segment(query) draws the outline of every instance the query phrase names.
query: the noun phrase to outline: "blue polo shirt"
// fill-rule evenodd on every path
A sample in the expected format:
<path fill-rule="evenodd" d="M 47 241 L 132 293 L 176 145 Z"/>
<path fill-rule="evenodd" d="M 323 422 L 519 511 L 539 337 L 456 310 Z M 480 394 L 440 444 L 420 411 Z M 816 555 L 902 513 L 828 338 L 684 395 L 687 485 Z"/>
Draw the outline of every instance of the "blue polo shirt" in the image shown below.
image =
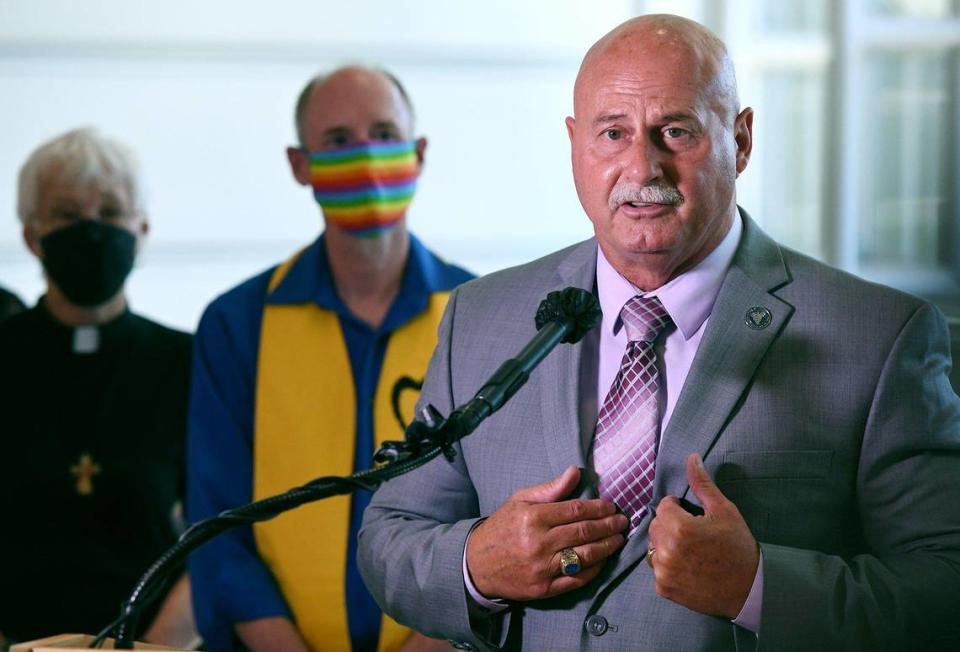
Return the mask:
<path fill-rule="evenodd" d="M 390 334 L 426 310 L 431 293 L 448 291 L 473 277 L 467 271 L 439 260 L 412 235 L 400 289 L 381 326 L 375 329 L 352 315 L 335 290 L 322 234 L 295 262 L 278 286 L 269 294 L 267 288 L 275 267 L 263 272 L 217 298 L 204 312 L 196 333 L 188 426 L 188 467 L 187 507 L 191 523 L 252 501 L 254 422 L 258 352 L 264 304 L 293 304 L 310 302 L 337 314 L 348 351 L 355 391 L 356 447 L 354 470 L 369 468 L 373 453 L 373 401 Z M 250 525 L 232 529 L 206 544 L 190 557 L 190 571 L 197 624 L 209 652 L 222 652 L 240 649 L 233 631 L 234 623 L 272 616 L 292 616 L 267 566 L 260 560 Z M 349 629 L 354 652 L 376 650 L 382 615 L 360 578 L 356 562 L 356 542 L 362 514 L 371 497 L 367 491 L 353 494 L 345 583 Z"/>

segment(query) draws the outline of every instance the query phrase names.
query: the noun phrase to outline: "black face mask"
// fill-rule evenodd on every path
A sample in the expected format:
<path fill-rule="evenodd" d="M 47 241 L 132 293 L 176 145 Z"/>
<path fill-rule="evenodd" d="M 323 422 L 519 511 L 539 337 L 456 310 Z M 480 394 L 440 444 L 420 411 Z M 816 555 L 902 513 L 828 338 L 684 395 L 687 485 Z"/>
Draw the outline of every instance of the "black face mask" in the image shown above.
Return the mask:
<path fill-rule="evenodd" d="M 82 219 L 75 224 L 52 231 L 40 240 L 44 255 L 43 265 L 48 275 L 68 299 L 76 305 L 87 307 L 100 305 L 114 296 L 122 287 L 133 266 L 136 247 L 136 238 L 130 231 L 94 220 Z"/>

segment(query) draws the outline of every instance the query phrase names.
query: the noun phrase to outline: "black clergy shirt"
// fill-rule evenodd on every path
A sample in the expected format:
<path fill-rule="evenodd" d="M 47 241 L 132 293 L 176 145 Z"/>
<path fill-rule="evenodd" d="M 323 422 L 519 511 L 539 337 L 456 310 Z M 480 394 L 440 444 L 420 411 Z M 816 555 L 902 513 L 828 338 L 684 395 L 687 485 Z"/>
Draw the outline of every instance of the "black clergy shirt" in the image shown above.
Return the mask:
<path fill-rule="evenodd" d="M 143 572 L 176 539 L 183 486 L 184 438 L 192 337 L 127 312 L 100 327 L 66 327 L 53 319 L 40 301 L 35 308 L 0 322 L 0 606 L 0 632 L 14 640 L 26 640 L 64 632 L 96 633 L 119 614 L 119 607 Z M 141 627 L 149 623 L 152 611 L 141 620 Z"/>

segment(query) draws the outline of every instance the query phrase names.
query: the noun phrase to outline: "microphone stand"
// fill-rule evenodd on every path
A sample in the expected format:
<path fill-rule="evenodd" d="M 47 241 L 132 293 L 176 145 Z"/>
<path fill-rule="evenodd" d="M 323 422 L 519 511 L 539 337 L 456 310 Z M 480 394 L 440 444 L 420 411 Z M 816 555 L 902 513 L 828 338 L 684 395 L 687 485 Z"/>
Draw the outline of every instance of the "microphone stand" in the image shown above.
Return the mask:
<path fill-rule="evenodd" d="M 158 596 L 169 574 L 182 563 L 193 550 L 228 529 L 242 525 L 267 520 L 298 506 L 337 495 L 350 494 L 359 489 L 374 491 L 384 482 L 414 470 L 442 454 L 451 462 L 456 454 L 453 444 L 469 434 L 488 416 L 501 407 L 526 381 L 531 370 L 561 341 L 575 343 L 599 321 L 600 311 L 596 298 L 585 290 L 570 287 L 562 291 L 550 292 L 539 307 L 536 318 L 538 333 L 517 356 L 505 361 L 471 400 L 444 418 L 432 404 L 421 409 L 420 420 L 415 420 L 405 429 L 403 441 L 387 441 L 375 454 L 373 468 L 356 472 L 349 476 L 327 476 L 318 478 L 284 493 L 222 512 L 218 515 L 198 522 L 186 530 L 175 544 L 162 554 L 142 576 L 121 609 L 121 615 L 98 634 L 90 646 L 99 647 L 111 632 L 115 633 L 115 649 L 133 649 L 133 638 L 141 611 Z"/>
<path fill-rule="evenodd" d="M 451 441 L 447 441 L 439 428 L 435 433 L 419 421 L 415 421 L 407 428 L 404 442 L 388 442 L 376 453 L 375 462 L 386 462 L 381 466 L 360 471 L 348 476 L 331 476 L 321 477 L 281 494 L 222 512 L 218 515 L 198 522 L 185 531 L 178 541 L 160 556 L 142 576 L 121 609 L 121 616 L 105 628 L 93 642 L 92 647 L 97 647 L 111 632 L 115 632 L 115 649 L 132 649 L 132 643 L 140 612 L 158 597 L 168 575 L 185 561 L 190 552 L 226 530 L 242 525 L 271 519 L 280 514 L 304 504 L 334 496 L 352 493 L 359 489 L 374 491 L 384 482 L 422 466 L 442 452 L 451 460 L 455 454 Z"/>

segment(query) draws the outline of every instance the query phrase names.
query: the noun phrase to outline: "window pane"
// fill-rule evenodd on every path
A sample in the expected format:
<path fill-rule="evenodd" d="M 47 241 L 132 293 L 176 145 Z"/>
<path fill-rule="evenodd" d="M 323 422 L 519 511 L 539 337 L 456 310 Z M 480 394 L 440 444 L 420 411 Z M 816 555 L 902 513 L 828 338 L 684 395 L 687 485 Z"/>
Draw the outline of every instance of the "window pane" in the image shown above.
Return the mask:
<path fill-rule="evenodd" d="M 953 144 L 957 138 L 955 121 L 956 111 L 952 97 L 957 66 L 957 50 L 884 53 L 871 56 L 867 63 L 864 109 L 863 207 L 860 218 L 860 261 L 866 265 L 905 265 L 930 269 L 950 265 L 956 209 L 952 188 Z"/>
<path fill-rule="evenodd" d="M 869 0 L 868 7 L 872 12 L 885 17 L 932 18 L 941 18 L 948 17 L 957 13 L 956 0 Z"/>
<path fill-rule="evenodd" d="M 824 83 L 821 75 L 811 71 L 785 71 L 768 74 L 765 79 L 763 92 L 765 120 L 761 136 L 767 163 L 765 167 L 762 198 L 765 229 L 777 239 L 787 245 L 817 257 L 821 257 L 823 147 L 822 140 L 824 96 Z"/>
<path fill-rule="evenodd" d="M 762 0 L 762 29 L 771 32 L 820 32 L 826 29 L 828 13 L 827 0 Z"/>

